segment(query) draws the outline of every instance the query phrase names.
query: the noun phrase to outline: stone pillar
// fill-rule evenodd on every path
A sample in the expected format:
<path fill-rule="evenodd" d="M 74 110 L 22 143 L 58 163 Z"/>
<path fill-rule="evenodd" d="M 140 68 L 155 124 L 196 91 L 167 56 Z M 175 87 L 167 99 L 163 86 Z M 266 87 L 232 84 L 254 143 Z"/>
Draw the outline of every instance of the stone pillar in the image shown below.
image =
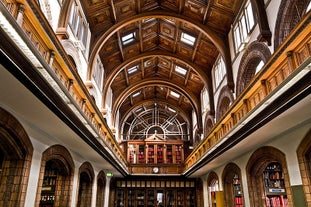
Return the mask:
<path fill-rule="evenodd" d="M 107 177 L 106 175 L 106 181 L 105 190 L 104 207 L 109 207 L 109 203 L 110 191 L 110 185 L 111 177 Z"/>

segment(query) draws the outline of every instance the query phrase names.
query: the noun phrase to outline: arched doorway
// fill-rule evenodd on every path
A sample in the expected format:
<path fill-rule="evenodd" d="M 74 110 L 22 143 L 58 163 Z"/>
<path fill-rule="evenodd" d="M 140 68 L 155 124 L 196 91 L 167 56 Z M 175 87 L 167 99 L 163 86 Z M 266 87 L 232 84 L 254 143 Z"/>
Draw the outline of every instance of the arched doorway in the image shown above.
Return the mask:
<path fill-rule="evenodd" d="M 25 199 L 26 193 L 26 188 L 28 181 L 30 169 L 30 165 L 33 152 L 33 147 L 29 138 L 26 132 L 18 120 L 5 110 L 0 108 L 0 166 L 0 206 L 6 206 L 15 207 L 24 206 Z"/>
<path fill-rule="evenodd" d="M 258 149 L 252 154 L 248 162 L 246 167 L 249 190 L 250 202 L 251 206 L 270 206 L 270 202 L 284 202 L 283 207 L 289 206 L 293 206 L 293 201 L 286 161 L 285 155 L 282 152 L 275 148 L 267 146 Z"/>
<path fill-rule="evenodd" d="M 244 205 L 244 201 L 242 185 L 241 178 L 241 171 L 239 167 L 235 164 L 234 163 L 230 163 L 228 164 L 227 164 L 223 172 L 223 177 L 222 177 L 224 188 L 224 198 L 225 202 L 224 202 L 226 207 L 243 207 Z"/>
<path fill-rule="evenodd" d="M 36 202 L 36 206 L 43 207 L 50 205 L 54 207 L 70 206 L 72 190 L 72 185 L 74 173 L 74 164 L 71 156 L 67 149 L 60 145 L 54 145 L 49 148 L 43 152 L 40 173 L 38 185 L 37 197 Z"/>
<path fill-rule="evenodd" d="M 311 206 L 311 129 L 300 144 L 297 151 L 298 161 L 302 178 L 302 181 L 305 199 L 307 206 Z"/>
<path fill-rule="evenodd" d="M 86 162 L 82 164 L 79 170 L 79 183 L 78 198 L 77 207 L 89 207 L 91 203 L 92 197 L 92 186 L 94 178 L 94 172 L 92 167 L 90 163 L 88 162 Z"/>
<path fill-rule="evenodd" d="M 104 206 L 105 194 L 106 178 L 104 171 L 100 171 L 99 175 L 98 173 L 97 184 L 97 190 L 96 203 L 96 207 L 100 207 Z"/>

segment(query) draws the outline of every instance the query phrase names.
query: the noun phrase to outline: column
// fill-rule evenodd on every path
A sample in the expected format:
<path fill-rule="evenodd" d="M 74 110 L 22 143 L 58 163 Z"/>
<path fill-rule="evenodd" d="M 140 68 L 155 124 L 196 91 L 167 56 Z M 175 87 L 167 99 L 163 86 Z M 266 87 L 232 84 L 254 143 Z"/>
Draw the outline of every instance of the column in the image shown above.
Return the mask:
<path fill-rule="evenodd" d="M 109 203 L 110 191 L 110 185 L 111 177 L 106 176 L 106 181 L 105 190 L 104 207 L 109 207 Z"/>

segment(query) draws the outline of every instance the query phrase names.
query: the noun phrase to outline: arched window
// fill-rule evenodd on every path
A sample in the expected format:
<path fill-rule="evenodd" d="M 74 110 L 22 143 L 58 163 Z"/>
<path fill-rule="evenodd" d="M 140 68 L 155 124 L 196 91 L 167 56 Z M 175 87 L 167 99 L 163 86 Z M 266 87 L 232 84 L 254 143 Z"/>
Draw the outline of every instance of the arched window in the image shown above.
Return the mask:
<path fill-rule="evenodd" d="M 224 62 L 222 58 L 223 57 L 219 57 L 214 66 L 214 80 L 215 88 L 218 88 L 224 78 L 226 74 L 226 70 Z"/>
<path fill-rule="evenodd" d="M 242 11 L 237 21 L 234 25 L 233 34 L 234 38 L 235 52 L 237 53 L 243 50 L 245 46 L 246 43 L 248 42 L 249 36 L 252 30 L 255 25 L 254 15 L 253 12 L 252 5 L 250 1 L 248 1 Z"/>
<path fill-rule="evenodd" d="M 92 167 L 90 163 L 86 162 L 82 164 L 79 170 L 79 183 L 78 198 L 77 207 L 80 207 L 89 206 L 91 202 L 92 198 L 92 185 L 94 177 L 94 172 Z"/>

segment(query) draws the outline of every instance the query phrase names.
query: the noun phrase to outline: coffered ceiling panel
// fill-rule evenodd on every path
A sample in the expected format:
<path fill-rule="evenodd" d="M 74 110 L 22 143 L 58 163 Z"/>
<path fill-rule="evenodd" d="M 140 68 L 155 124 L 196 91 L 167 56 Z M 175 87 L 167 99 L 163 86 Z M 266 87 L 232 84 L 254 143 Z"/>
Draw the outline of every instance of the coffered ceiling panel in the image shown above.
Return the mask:
<path fill-rule="evenodd" d="M 133 127 L 128 124 L 135 122 L 137 116 L 152 117 L 156 110 L 159 115 L 158 119 L 164 122 L 169 117 L 174 114 L 175 123 L 182 125 L 184 135 L 178 138 L 189 139 L 187 131 L 192 125 L 192 112 L 196 113 L 198 128 L 202 127 L 200 109 L 200 98 L 202 87 L 207 87 L 210 94 L 214 90 L 207 86 L 212 84 L 211 70 L 216 59 L 221 54 L 224 59 L 231 60 L 224 51 L 228 49 L 227 36 L 239 8 L 243 0 L 161 0 L 81 0 L 92 33 L 90 59 L 99 56 L 103 63 L 105 75 L 103 93 L 103 103 L 105 104 L 109 88 L 113 92 L 112 100 L 113 104 L 112 112 L 113 118 L 119 117 L 115 122 L 121 122 L 119 130 L 127 134 Z M 149 124 L 150 120 L 146 118 L 145 122 Z M 137 110 L 134 114 L 133 110 Z"/>

